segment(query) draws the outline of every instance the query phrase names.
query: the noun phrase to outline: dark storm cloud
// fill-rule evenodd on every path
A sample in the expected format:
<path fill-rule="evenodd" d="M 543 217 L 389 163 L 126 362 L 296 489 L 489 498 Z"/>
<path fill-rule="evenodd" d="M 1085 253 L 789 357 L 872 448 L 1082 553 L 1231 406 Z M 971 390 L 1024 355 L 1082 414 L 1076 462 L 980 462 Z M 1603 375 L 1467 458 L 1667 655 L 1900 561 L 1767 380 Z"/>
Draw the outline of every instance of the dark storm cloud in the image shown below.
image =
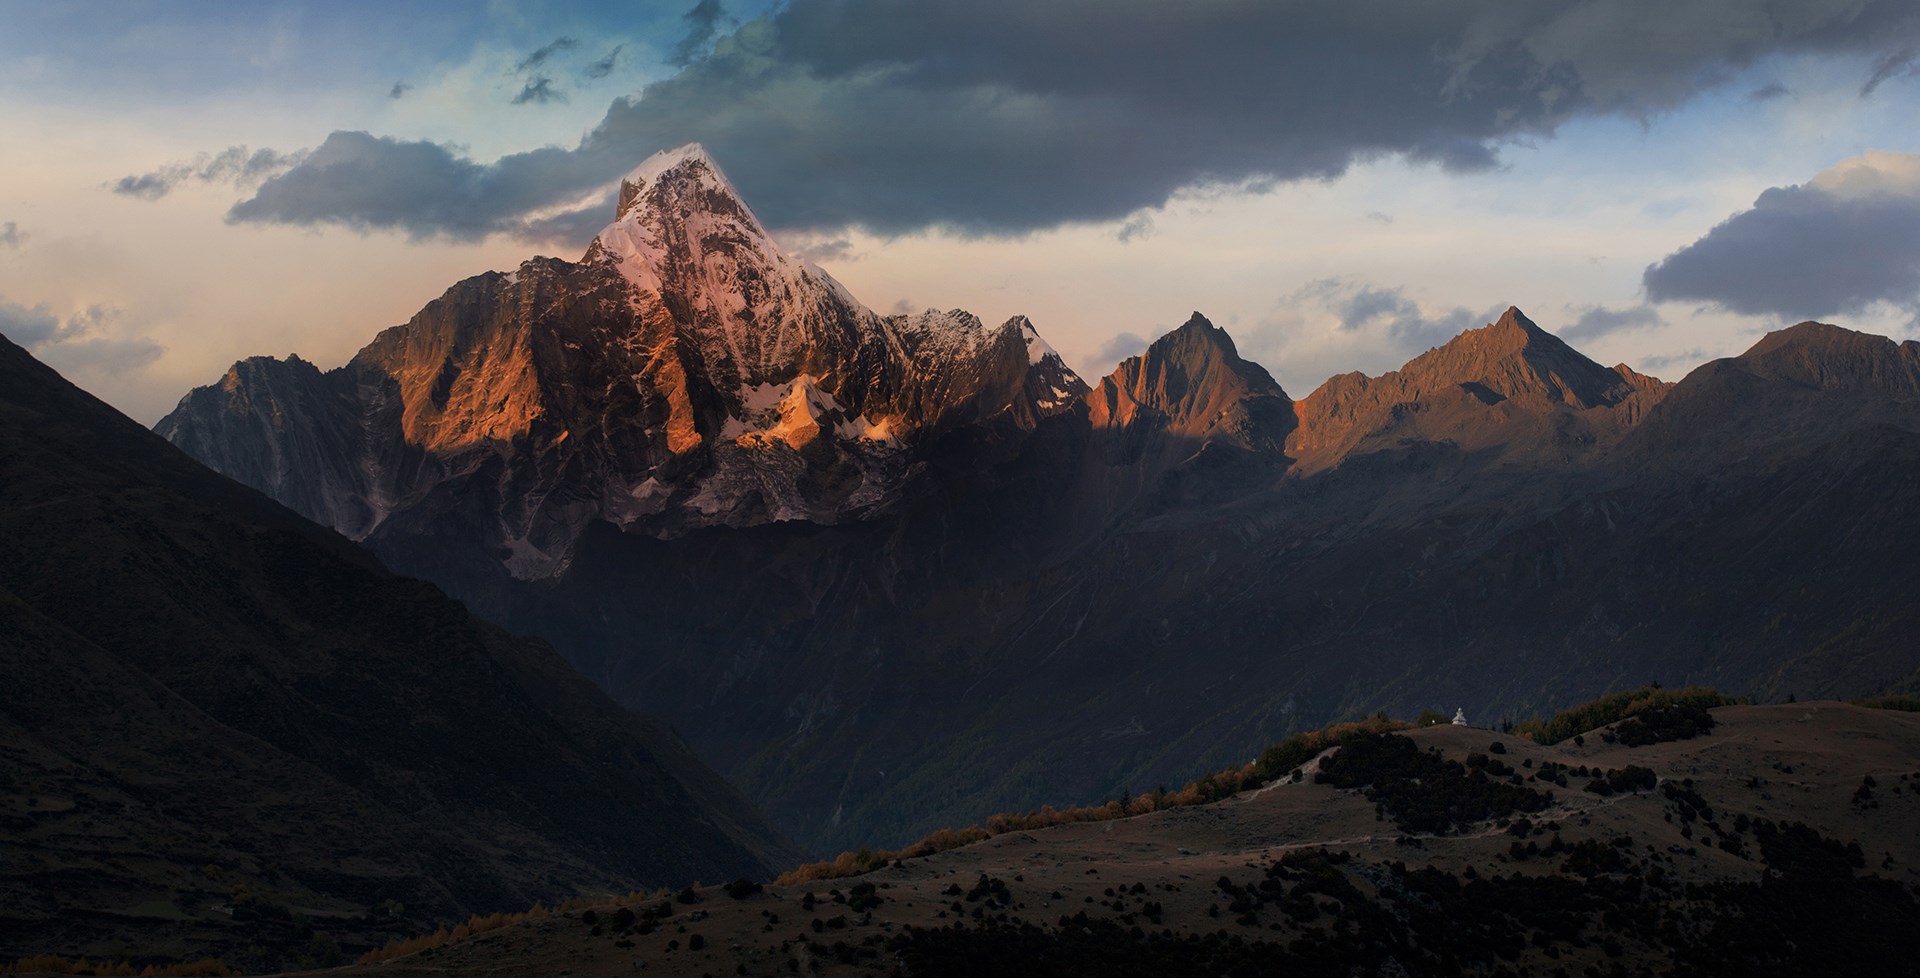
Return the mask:
<path fill-rule="evenodd" d="M 0 333 L 58 369 L 68 372 L 89 370 L 117 374 L 139 369 L 151 363 L 164 353 L 164 348 L 143 336 L 119 336 L 111 334 L 110 325 L 121 317 L 118 310 L 100 305 L 90 306 L 62 320 L 45 304 L 28 307 L 0 299 Z"/>
<path fill-rule="evenodd" d="M 602 58 L 588 65 L 583 72 L 584 76 L 590 80 L 596 80 L 604 78 L 612 73 L 617 66 L 626 45 L 622 44 L 614 47 Z"/>
<path fill-rule="evenodd" d="M 110 185 L 114 193 L 149 200 L 157 200 L 184 182 L 228 183 L 241 187 L 250 187 L 271 176 L 297 165 L 306 154 L 302 151 L 284 154 L 265 148 L 249 152 L 246 146 L 233 146 L 216 154 L 201 154 L 192 160 L 169 163 L 147 173 L 123 177 Z"/>
<path fill-rule="evenodd" d="M 559 102 L 564 103 L 569 99 L 564 91 L 553 87 L 553 81 L 549 76 L 540 75 L 530 79 L 512 100 L 512 104 L 519 105 L 531 103 L 544 104 Z"/>
<path fill-rule="evenodd" d="M 1577 318 L 1573 324 L 1555 331 L 1560 338 L 1571 344 L 1592 340 L 1624 330 L 1665 326 L 1664 320 L 1651 305 L 1642 304 L 1618 309 L 1596 305 L 1579 310 Z"/>
<path fill-rule="evenodd" d="M 723 27 L 726 17 L 719 0 L 701 0 L 682 17 L 688 33 L 677 43 L 668 57 L 668 63 L 683 67 L 693 62 L 711 47 Z"/>
<path fill-rule="evenodd" d="M 1508 142 L 1550 134 L 1568 119 L 1597 114 L 1647 115 L 1672 107 L 1762 56 L 1807 52 L 1845 55 L 1862 62 L 1896 55 L 1920 39 L 1920 15 L 1909 0 L 1781 0 L 1765 8 L 1746 0 L 1490 0 L 1472 4 L 1421 0 L 1165 3 L 1160 0 L 985 0 L 965 5 L 896 3 L 891 0 L 796 0 L 718 37 L 676 75 L 613 103 L 599 125 L 573 150 L 538 150 L 481 166 L 426 143 L 382 142 L 380 152 L 435 155 L 450 178 L 428 182 L 443 199 L 406 201 L 389 226 L 466 235 L 473 226 L 509 225 L 523 206 L 547 206 L 608 182 L 652 152 L 691 141 L 704 143 L 771 226 L 830 229 L 857 225 L 885 235 L 939 226 L 967 234 L 1016 234 L 1066 223 L 1113 220 L 1164 203 L 1177 191 L 1339 176 L 1355 161 L 1388 154 L 1463 171 L 1492 167 Z M 367 194 L 311 161 L 267 183 L 234 217 L 377 226 L 357 205 Z M 500 180 L 534 191 L 533 197 L 463 198 L 469 179 Z M 688 13 L 689 41 L 724 14 L 704 1 Z"/>
<path fill-rule="evenodd" d="M 1906 172 L 1883 173 L 1870 165 L 1833 170 L 1806 184 L 1767 189 L 1749 210 L 1736 214 L 1691 244 L 1649 267 L 1642 277 L 1647 296 L 1654 301 L 1704 301 L 1737 313 L 1795 321 L 1858 312 L 1879 302 L 1920 311 L 1920 160 L 1886 154 L 1881 161 L 1907 160 Z"/>
<path fill-rule="evenodd" d="M 544 66 L 557 54 L 574 48 L 578 43 L 575 38 L 562 36 L 532 52 L 514 67 L 513 72 L 523 74 L 531 72 Z"/>

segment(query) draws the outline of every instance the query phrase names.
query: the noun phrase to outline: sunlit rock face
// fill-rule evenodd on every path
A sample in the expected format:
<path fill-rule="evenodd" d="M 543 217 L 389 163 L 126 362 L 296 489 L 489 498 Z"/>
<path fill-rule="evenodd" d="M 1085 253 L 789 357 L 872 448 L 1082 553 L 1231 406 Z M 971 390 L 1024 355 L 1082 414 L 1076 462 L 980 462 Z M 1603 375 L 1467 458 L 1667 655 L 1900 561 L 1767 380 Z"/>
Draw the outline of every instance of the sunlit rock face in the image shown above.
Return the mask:
<path fill-rule="evenodd" d="M 243 360 L 220 383 L 192 391 L 156 430 L 196 457 L 357 540 L 454 538 L 479 547 L 515 578 L 546 578 L 565 568 L 584 524 L 597 519 L 650 536 L 799 519 L 825 525 L 886 513 L 902 495 L 927 444 L 957 425 L 995 425 L 1019 431 L 1074 408 L 1086 388 L 1022 316 L 991 329 L 963 310 L 881 318 L 823 271 L 781 249 L 700 146 L 653 156 L 622 180 L 617 214 L 577 262 L 535 257 L 510 273 L 489 273 L 459 282 L 406 323 L 383 331 L 345 367 L 323 372 L 296 358 Z"/>

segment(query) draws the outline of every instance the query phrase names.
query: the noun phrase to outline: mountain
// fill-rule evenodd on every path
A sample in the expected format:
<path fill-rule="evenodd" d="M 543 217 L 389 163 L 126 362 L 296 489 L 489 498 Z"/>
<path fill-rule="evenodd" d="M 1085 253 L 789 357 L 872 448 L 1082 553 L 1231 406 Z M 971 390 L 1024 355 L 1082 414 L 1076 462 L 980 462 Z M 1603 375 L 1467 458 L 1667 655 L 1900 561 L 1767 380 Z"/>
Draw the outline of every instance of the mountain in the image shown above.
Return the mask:
<path fill-rule="evenodd" d="M 1564 456 L 1615 440 L 1663 398 L 1669 386 L 1623 365 L 1604 369 L 1534 323 L 1512 306 L 1494 323 L 1464 334 L 1377 379 L 1353 372 L 1330 380 L 1301 403 L 1299 432 L 1287 446 L 1305 472 L 1328 469 L 1351 457 L 1409 441 L 1449 442 L 1470 450 L 1547 452 Z"/>
<path fill-rule="evenodd" d="M 1380 710 L 1466 707 L 1477 716 L 1541 711 L 1625 684 L 1703 682 L 1755 696 L 1849 696 L 1920 685 L 1920 616 L 1904 596 L 1920 581 L 1920 401 L 1914 397 L 1914 347 L 1814 323 L 1795 326 L 1673 384 L 1590 360 L 1515 308 L 1381 376 L 1341 375 L 1296 401 L 1198 313 L 1089 388 L 1020 317 L 994 330 L 962 311 L 875 317 L 819 271 L 782 253 L 706 155 L 691 147 L 650 160 L 625 181 L 617 218 L 577 264 L 546 258 L 464 282 L 334 372 L 287 361 L 243 361 L 225 382 L 191 392 L 158 429 L 190 454 L 359 539 L 395 569 L 435 581 L 497 623 L 543 637 L 618 701 L 664 717 L 783 827 L 818 852 L 897 842 L 992 811 L 1146 791 L 1194 761 L 1224 764 L 1291 730 Z"/>
<path fill-rule="evenodd" d="M 785 253 L 767 233 L 704 150 L 691 146 L 652 157 L 622 180 L 617 214 L 577 263 L 537 257 L 510 274 L 490 273 L 460 282 L 407 323 L 384 331 L 344 367 L 322 373 L 296 358 L 242 361 L 219 385 L 194 390 L 156 429 L 198 459 L 257 486 L 295 510 L 414 567 L 404 555 L 419 541 L 458 541 L 476 568 L 537 580 L 563 571 L 585 523 L 599 519 L 636 532 L 667 536 L 703 526 L 743 527 L 790 519 L 830 525 L 887 511 L 913 473 L 914 448 L 959 425 L 1000 422 L 1023 429 L 1068 408 L 1086 388 L 1022 317 L 991 329 L 964 312 L 878 317 L 820 269 Z"/>
<path fill-rule="evenodd" d="M 366 550 L 205 468 L 0 338 L 0 672 L 0 821 L 0 959 L 47 953 L 173 958 L 218 956 L 238 966 L 277 967 L 483 912 L 576 894 L 765 874 L 792 864 L 800 853 L 662 724 L 617 706 L 545 645 L 478 621 L 432 585 L 391 575 Z"/>

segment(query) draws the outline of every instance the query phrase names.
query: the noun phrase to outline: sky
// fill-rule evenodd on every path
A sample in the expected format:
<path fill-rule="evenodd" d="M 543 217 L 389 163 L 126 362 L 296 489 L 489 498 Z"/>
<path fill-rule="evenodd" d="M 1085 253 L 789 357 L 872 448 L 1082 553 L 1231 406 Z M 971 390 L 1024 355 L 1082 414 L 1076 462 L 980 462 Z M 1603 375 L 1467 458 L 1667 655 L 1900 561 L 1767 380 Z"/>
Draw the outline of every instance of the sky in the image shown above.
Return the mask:
<path fill-rule="evenodd" d="M 876 312 L 964 308 L 993 323 L 1023 313 L 1082 374 L 1096 378 L 1199 310 L 1300 398 L 1336 372 L 1381 373 L 1514 305 L 1595 359 L 1674 379 L 1705 360 L 1740 353 L 1765 331 L 1812 317 L 1905 340 L 1920 326 L 1920 0 L 970 0 L 676 0 L 669 2 L 0 3 L 0 332 L 147 424 L 241 357 L 296 354 L 329 368 L 463 278 L 542 254 L 574 258 L 609 220 L 616 181 L 652 152 L 700 141 L 782 243 L 822 265 Z"/>

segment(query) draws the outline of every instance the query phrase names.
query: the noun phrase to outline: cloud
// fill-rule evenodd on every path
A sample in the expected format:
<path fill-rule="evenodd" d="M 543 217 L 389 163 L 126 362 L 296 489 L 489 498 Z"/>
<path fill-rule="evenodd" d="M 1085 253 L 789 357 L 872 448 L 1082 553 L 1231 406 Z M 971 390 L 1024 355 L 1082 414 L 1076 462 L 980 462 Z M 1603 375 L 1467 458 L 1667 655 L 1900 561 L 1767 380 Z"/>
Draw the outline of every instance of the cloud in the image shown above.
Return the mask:
<path fill-rule="evenodd" d="M 526 74 L 544 66 L 557 54 L 574 48 L 578 42 L 572 37 L 562 36 L 530 53 L 511 70 L 518 74 Z"/>
<path fill-rule="evenodd" d="M 583 71 L 583 76 L 590 80 L 598 80 L 606 77 L 614 71 L 626 46 L 622 44 L 614 47 L 602 58 L 588 65 Z"/>
<path fill-rule="evenodd" d="M 1869 77 L 1860 90 L 1861 98 L 1869 97 L 1882 85 L 1887 82 L 1912 76 L 1916 71 L 1916 59 L 1920 57 L 1920 48 L 1911 46 L 1887 54 L 1876 62 Z"/>
<path fill-rule="evenodd" d="M 1578 310 L 1578 316 L 1574 323 L 1557 331 L 1559 337 L 1571 344 L 1589 341 L 1624 330 L 1664 327 L 1666 323 L 1653 306 L 1644 304 L 1617 309 L 1598 305 L 1588 306 Z M 1572 306 L 1568 312 L 1576 311 Z"/>
<path fill-rule="evenodd" d="M 16 344 L 30 349 L 51 339 L 60 328 L 60 321 L 47 305 L 42 304 L 29 308 L 0 299 L 0 332 Z"/>
<path fill-rule="evenodd" d="M 388 95 L 389 99 L 397 100 L 402 98 L 415 87 L 412 84 L 402 80 L 394 83 Z"/>
<path fill-rule="evenodd" d="M 1150 344 L 1151 340 L 1131 332 L 1122 332 L 1112 337 L 1094 351 L 1091 358 L 1092 362 L 1103 367 L 1110 367 L 1131 357 L 1142 354 Z"/>
<path fill-rule="evenodd" d="M 1770 101 L 1791 95 L 1791 89 L 1779 82 L 1773 82 L 1751 90 L 1746 96 L 1749 101 L 1762 102 Z"/>
<path fill-rule="evenodd" d="M 1429 313 L 1401 287 L 1383 287 L 1350 277 L 1335 277 L 1310 282 L 1287 299 L 1292 304 L 1318 305 L 1334 316 L 1338 332 L 1382 335 L 1400 349 L 1417 350 L 1440 345 L 1464 331 L 1491 322 L 1501 309 L 1476 312 L 1460 307 Z"/>
<path fill-rule="evenodd" d="M 120 318 L 119 310 L 98 304 L 87 307 L 61 320 L 46 303 L 28 307 L 0 299 L 0 333 L 63 372 L 92 371 L 118 375 L 138 370 L 158 359 L 165 349 L 145 336 L 115 336 L 111 325 Z"/>
<path fill-rule="evenodd" d="M 1751 209 L 1736 214 L 1699 239 L 1646 269 L 1642 281 L 1648 297 L 1655 301 L 1703 301 L 1736 313 L 1792 321 L 1859 312 L 1882 303 L 1920 313 L 1920 155 L 1870 151 L 1818 174 L 1805 184 L 1771 188 L 1759 195 Z"/>
<path fill-rule="evenodd" d="M 1120 221 L 1181 191 L 1336 177 L 1358 160 L 1392 155 L 1456 170 L 1486 170 L 1512 142 L 1549 136 L 1570 119 L 1607 114 L 1645 117 L 1681 103 L 1763 57 L 1812 53 L 1867 62 L 1896 55 L 1920 41 L 1920 18 L 1909 0 L 1782 0 L 1765 7 L 1741 0 L 1485 0 L 1475 3 L 1387 0 L 1363 5 L 1327 0 L 1292 3 L 983 0 L 967 5 L 898 3 L 891 0 L 792 0 L 723 34 L 717 1 L 690 9 L 683 70 L 613 102 L 598 125 L 573 149 L 542 149 L 483 164 L 448 153 L 447 166 L 534 188 L 542 207 L 608 183 L 654 150 L 703 142 L 772 227 L 823 229 L 860 227 L 885 236 L 939 226 L 962 234 L 1011 235 L 1070 223 Z M 277 195 L 302 197 L 307 221 L 349 223 L 363 188 L 330 185 L 316 168 L 299 167 L 269 183 Z M 510 224 L 515 201 L 483 200 L 482 224 Z M 425 145 L 395 141 L 388 149 L 401 156 Z M 452 200 L 418 208 L 456 214 Z M 474 221 L 458 213 L 450 231 Z"/>
<path fill-rule="evenodd" d="M 0 225 L 0 248 L 13 249 L 18 249 L 28 240 L 29 236 L 26 232 L 20 230 L 15 222 L 9 221 Z"/>
<path fill-rule="evenodd" d="M 255 195 L 234 205 L 226 215 L 229 223 L 340 224 L 359 231 L 399 231 L 417 239 L 440 237 L 473 241 L 497 233 L 583 242 L 611 219 L 614 204 L 609 196 L 589 194 L 555 202 L 545 180 L 568 165 L 586 167 L 591 163 L 559 148 L 519 156 L 521 166 L 483 166 L 461 158 L 448 148 L 431 143 L 392 140 L 362 132 L 334 132 L 297 167 L 262 184 Z M 593 187 L 595 181 L 561 172 L 565 181 Z"/>
<path fill-rule="evenodd" d="M 805 260 L 817 263 L 842 263 L 856 261 L 861 257 L 853 241 L 844 236 L 816 234 L 801 232 L 791 232 L 782 234 L 780 243 L 791 252 Z"/>
<path fill-rule="evenodd" d="M 1660 372 L 1674 366 L 1701 362 L 1710 358 L 1703 348 L 1696 347 L 1689 350 L 1668 354 L 1645 357 L 1639 361 L 1641 371 L 1657 376 Z"/>
<path fill-rule="evenodd" d="M 306 155 L 305 150 L 282 154 L 266 147 L 249 153 L 247 146 L 235 145 L 215 154 L 201 153 L 191 160 L 171 162 L 147 173 L 126 176 L 109 185 L 114 193 L 146 200 L 157 200 L 185 182 L 225 183 L 244 188 L 249 188 L 274 175 L 297 166 Z"/>
<path fill-rule="evenodd" d="M 675 46 L 667 58 L 669 64 L 682 67 L 687 66 L 704 54 L 711 46 L 727 19 L 719 0 L 701 0 L 682 16 L 688 32 Z"/>
<path fill-rule="evenodd" d="M 1390 225 L 1394 222 L 1394 218 L 1385 212 L 1373 211 L 1364 215 L 1365 220 L 1384 226 Z"/>
<path fill-rule="evenodd" d="M 519 105 L 531 103 L 545 104 L 557 102 L 564 103 L 568 101 L 568 96 L 564 91 L 553 87 L 553 81 L 549 76 L 539 75 L 529 80 L 518 94 L 511 100 L 512 104 Z"/>
<path fill-rule="evenodd" d="M 1117 240 L 1123 243 L 1150 236 L 1154 229 L 1154 223 L 1150 215 L 1145 213 L 1139 213 L 1129 218 L 1116 234 Z"/>

